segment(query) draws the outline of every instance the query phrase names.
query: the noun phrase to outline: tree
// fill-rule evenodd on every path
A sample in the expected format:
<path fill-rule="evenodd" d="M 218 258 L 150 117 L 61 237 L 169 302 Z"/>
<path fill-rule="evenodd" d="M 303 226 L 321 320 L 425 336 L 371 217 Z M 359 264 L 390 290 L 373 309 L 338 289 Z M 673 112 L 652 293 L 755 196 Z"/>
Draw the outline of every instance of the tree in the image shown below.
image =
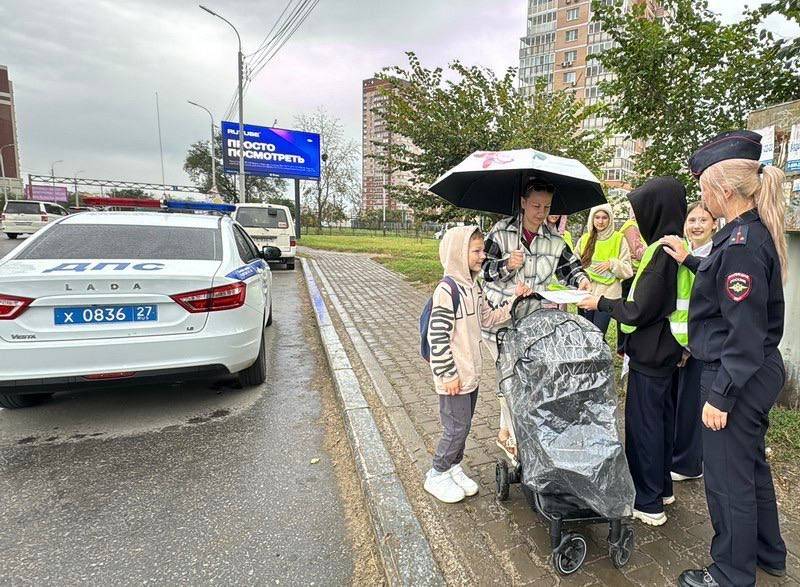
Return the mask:
<path fill-rule="evenodd" d="M 200 192 L 208 194 L 212 186 L 211 175 L 211 157 L 209 147 L 209 141 L 199 141 L 192 144 L 188 150 L 184 165 L 184 169 Z M 248 175 L 246 181 L 246 202 L 267 202 L 284 196 L 287 186 L 286 179 Z M 236 174 L 228 174 L 224 173 L 221 157 L 222 149 L 222 140 L 219 132 L 215 132 L 215 145 L 216 181 L 220 196 L 225 201 L 231 203 L 238 202 L 238 190 L 236 178 Z"/>
<path fill-rule="evenodd" d="M 607 98 L 605 114 L 611 119 L 611 129 L 648 144 L 643 154 L 635 158 L 636 183 L 655 175 L 679 176 L 691 191 L 697 192 L 695 183 L 691 181 L 686 167 L 688 158 L 697 147 L 718 132 L 744 127 L 749 111 L 798 96 L 800 85 L 797 73 L 774 45 L 759 43 L 758 18 L 747 18 L 731 25 L 723 25 L 704 0 L 664 0 L 663 5 L 671 16 L 661 20 L 644 18 L 644 2 L 625 12 L 621 2 L 601 2 L 596 0 L 593 5 L 593 17 L 614 42 L 614 46 L 596 57 L 608 73 L 614 74 L 614 79 L 601 83 L 600 88 Z"/>
<path fill-rule="evenodd" d="M 319 134 L 321 138 L 322 157 L 320 182 L 306 182 L 302 193 L 315 212 L 317 226 L 322 226 L 322 221 L 336 221 L 347 218 L 345 211 L 349 207 L 359 208 L 361 183 L 359 170 L 360 158 L 360 146 L 354 141 L 345 139 L 342 123 L 339 118 L 329 114 L 324 107 L 318 107 L 313 113 L 296 116 L 294 122 L 298 129 Z"/>
<path fill-rule="evenodd" d="M 796 0 L 773 0 L 762 5 L 755 11 L 751 14 L 758 20 L 772 14 L 780 14 L 789 20 L 793 20 L 796 24 L 800 24 L 800 3 Z M 800 66 L 800 36 L 791 40 L 781 39 L 773 40 L 767 31 L 762 31 L 761 36 L 762 41 L 767 40 L 774 42 L 775 47 L 780 55 L 790 60 L 795 67 Z"/>
<path fill-rule="evenodd" d="M 122 198 L 145 199 L 152 199 L 155 197 L 144 190 L 137 188 L 116 188 L 108 191 L 107 195 L 110 197 Z"/>
<path fill-rule="evenodd" d="M 382 90 L 387 98 L 386 106 L 380 113 L 392 135 L 406 137 L 409 141 L 375 142 L 380 149 L 376 158 L 389 173 L 406 172 L 412 177 L 409 183 L 385 186 L 394 197 L 410 205 L 419 220 L 429 219 L 443 221 L 474 216 L 474 212 L 458 209 L 438 198 L 426 189 L 435 179 L 477 150 L 491 151 L 532 147 L 556 155 L 577 158 L 597 173 L 610 154 L 605 147 L 605 132 L 583 129 L 583 122 L 597 111 L 576 99 L 572 92 L 546 92 L 543 79 L 530 96 L 524 96 L 515 88 L 516 69 L 510 67 L 500 79 L 490 70 L 476 66 L 468 67 L 455 60 L 448 68 L 453 80 L 445 80 L 443 68 L 426 69 L 413 52 L 408 52 L 408 69 L 397 66 L 386 69 L 378 76 L 391 83 Z"/>

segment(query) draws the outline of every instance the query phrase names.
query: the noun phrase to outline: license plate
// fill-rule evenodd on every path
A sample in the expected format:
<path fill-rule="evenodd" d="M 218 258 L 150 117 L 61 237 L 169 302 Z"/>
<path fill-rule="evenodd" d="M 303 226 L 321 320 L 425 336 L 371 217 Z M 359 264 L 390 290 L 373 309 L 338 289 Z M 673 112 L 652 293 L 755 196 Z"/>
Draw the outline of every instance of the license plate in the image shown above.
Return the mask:
<path fill-rule="evenodd" d="M 89 324 L 96 324 L 157 321 L 158 317 L 158 310 L 156 305 L 124 305 L 122 306 L 99 306 L 77 307 L 63 307 L 54 309 L 54 325 Z"/>

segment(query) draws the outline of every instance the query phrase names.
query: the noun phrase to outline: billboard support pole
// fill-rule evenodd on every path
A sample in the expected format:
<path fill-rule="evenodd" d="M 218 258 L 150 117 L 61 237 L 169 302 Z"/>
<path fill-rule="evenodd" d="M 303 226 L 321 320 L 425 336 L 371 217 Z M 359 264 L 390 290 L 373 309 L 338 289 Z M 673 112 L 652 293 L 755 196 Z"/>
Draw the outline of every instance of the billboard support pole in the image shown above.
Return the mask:
<path fill-rule="evenodd" d="M 294 179 L 295 207 L 295 223 L 296 239 L 299 240 L 301 239 L 301 221 L 300 198 L 300 179 Z"/>

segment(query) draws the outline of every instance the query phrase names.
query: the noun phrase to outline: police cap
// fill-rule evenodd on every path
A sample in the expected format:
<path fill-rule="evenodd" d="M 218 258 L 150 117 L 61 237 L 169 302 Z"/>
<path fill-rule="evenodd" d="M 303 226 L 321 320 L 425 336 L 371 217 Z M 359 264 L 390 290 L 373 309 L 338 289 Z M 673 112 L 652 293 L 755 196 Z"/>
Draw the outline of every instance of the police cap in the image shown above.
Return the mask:
<path fill-rule="evenodd" d="M 689 167 L 693 177 L 698 178 L 709 167 L 721 161 L 732 159 L 749 159 L 758 161 L 762 151 L 761 141 L 762 137 L 757 133 L 746 130 L 728 131 L 719 134 L 698 149 L 689 159 Z"/>

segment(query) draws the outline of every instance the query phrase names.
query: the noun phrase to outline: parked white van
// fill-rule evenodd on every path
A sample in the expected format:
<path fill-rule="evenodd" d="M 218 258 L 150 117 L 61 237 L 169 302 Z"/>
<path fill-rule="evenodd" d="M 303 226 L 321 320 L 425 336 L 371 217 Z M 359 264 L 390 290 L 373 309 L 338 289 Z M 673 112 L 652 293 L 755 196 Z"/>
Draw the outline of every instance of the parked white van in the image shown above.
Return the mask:
<path fill-rule="evenodd" d="M 8 200 L 0 214 L 0 232 L 4 233 L 11 239 L 16 239 L 19 234 L 33 234 L 50 222 L 70 214 L 67 210 L 59 205 L 52 203 L 29 200 Z"/>
<path fill-rule="evenodd" d="M 295 266 L 296 246 L 296 237 L 294 223 L 290 210 L 287 206 L 264 204 L 246 203 L 248 204 L 237 204 L 233 216 L 234 220 L 240 224 L 259 247 L 268 246 L 278 247 L 281 251 L 281 257 L 275 263 L 284 263 L 287 269 L 293 270 Z"/>

